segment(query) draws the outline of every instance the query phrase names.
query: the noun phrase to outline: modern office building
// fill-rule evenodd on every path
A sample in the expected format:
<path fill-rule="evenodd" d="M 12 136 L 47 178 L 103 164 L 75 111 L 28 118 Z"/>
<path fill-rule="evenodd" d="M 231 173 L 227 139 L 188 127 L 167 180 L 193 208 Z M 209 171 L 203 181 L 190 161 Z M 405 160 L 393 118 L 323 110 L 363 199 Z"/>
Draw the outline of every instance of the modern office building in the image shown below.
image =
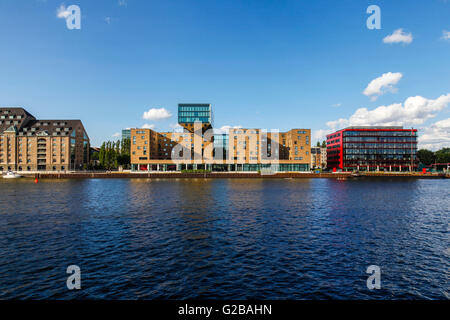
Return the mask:
<path fill-rule="evenodd" d="M 328 168 L 339 169 L 346 171 L 405 171 L 415 170 L 418 164 L 417 157 L 417 129 L 404 129 L 400 126 L 395 126 L 391 127 L 385 126 L 378 127 L 374 126 L 364 126 L 362 127 L 349 127 L 327 135 L 327 164 Z"/>
<path fill-rule="evenodd" d="M 22 108 L 14 108 L 6 107 L 0 109 L 0 171 L 5 171 L 9 170 L 18 171 L 59 171 L 80 169 L 89 163 L 90 143 L 89 138 L 80 120 L 38 120 L 32 115 Z"/>
<path fill-rule="evenodd" d="M 202 123 L 202 127 L 203 131 L 212 128 L 213 122 L 212 112 L 211 108 L 211 104 L 178 104 L 178 122 L 182 127 L 186 129 L 190 132 L 193 132 L 194 128 L 194 123 L 198 122 Z"/>
<path fill-rule="evenodd" d="M 230 129 L 228 133 L 215 133 L 213 127 L 211 104 L 178 104 L 178 122 L 184 128 L 184 132 L 159 132 L 149 129 L 131 129 L 131 166 L 133 171 L 173 171 L 202 169 L 216 171 L 259 171 L 269 168 L 274 171 L 306 171 L 310 169 L 311 154 L 310 139 L 311 133 L 310 129 L 293 129 L 287 132 L 266 132 L 265 130 L 240 128 Z"/>

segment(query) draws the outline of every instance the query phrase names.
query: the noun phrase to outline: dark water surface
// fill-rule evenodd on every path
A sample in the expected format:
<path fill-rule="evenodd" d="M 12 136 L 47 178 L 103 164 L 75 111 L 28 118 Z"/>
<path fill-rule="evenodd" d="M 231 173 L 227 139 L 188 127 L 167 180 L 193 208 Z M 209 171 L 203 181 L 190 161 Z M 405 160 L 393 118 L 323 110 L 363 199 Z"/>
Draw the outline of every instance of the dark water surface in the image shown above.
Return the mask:
<path fill-rule="evenodd" d="M 0 299 L 17 298 L 45 298 L 56 299 L 79 298 L 151 299 L 155 298 L 312 299 L 450 299 L 450 216 L 450 180 L 374 180 L 340 181 L 328 179 L 257 179 L 133 180 L 43 180 L 36 184 L 27 179 L 10 181 L 3 179 L 0 183 Z M 81 268 L 82 290 L 69 291 L 66 286 L 66 267 L 73 264 Z M 371 291 L 366 288 L 366 267 L 377 264 L 381 269 L 381 289 Z"/>

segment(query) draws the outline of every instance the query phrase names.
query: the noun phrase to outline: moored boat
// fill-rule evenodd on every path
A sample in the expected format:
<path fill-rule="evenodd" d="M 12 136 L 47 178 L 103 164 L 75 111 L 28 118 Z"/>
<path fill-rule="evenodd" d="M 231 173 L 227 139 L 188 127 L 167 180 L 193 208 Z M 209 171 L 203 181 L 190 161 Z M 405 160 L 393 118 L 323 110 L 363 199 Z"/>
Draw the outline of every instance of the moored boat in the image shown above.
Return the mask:
<path fill-rule="evenodd" d="M 4 176 L 3 174 L 3 178 L 8 179 L 10 179 L 21 178 L 22 176 L 12 171 L 8 171 Z"/>

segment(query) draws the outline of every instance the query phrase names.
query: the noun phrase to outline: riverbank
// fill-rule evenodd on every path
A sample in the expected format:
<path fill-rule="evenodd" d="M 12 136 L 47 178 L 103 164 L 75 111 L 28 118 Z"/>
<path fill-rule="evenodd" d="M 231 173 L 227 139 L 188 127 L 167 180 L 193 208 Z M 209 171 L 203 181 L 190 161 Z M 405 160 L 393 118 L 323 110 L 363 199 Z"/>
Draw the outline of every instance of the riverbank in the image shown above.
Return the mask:
<path fill-rule="evenodd" d="M 349 179 L 355 179 L 367 177 L 404 178 L 404 177 L 422 179 L 435 179 L 450 178 L 449 174 L 445 175 L 432 173 L 411 173 L 407 172 L 399 173 L 391 173 L 377 172 L 361 173 L 356 177 L 347 172 L 337 173 L 320 173 L 298 172 L 288 172 L 272 174 L 264 174 L 252 172 L 247 173 L 241 172 L 220 172 L 198 173 L 164 172 L 147 172 L 143 173 L 139 172 L 72 172 L 70 173 L 43 173 L 23 174 L 25 177 L 37 179 L 88 179 L 135 178 L 166 179 L 175 178 L 175 179 L 184 178 L 261 178 L 314 178 L 323 178 L 340 179 L 344 180 Z"/>

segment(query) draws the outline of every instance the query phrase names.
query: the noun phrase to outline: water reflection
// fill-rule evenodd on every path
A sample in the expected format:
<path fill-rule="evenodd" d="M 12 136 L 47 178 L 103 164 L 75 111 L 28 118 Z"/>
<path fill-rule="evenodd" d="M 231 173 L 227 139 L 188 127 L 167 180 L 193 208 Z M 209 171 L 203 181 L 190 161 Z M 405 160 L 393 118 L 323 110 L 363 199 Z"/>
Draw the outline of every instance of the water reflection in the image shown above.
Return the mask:
<path fill-rule="evenodd" d="M 74 180 L 43 180 L 38 185 L 25 179 L 18 181 L 0 181 L 0 270 L 1 298 L 267 298 L 448 298 L 449 291 L 446 285 L 449 276 L 448 201 L 449 191 L 448 180 L 375 180 L 339 181 L 328 179 L 204 179 L 152 180 L 148 179 Z M 74 293 L 65 289 L 65 268 L 70 264 L 80 264 L 83 276 L 83 290 Z M 376 292 L 367 292 L 365 268 L 371 263 L 382 266 L 383 288 Z"/>

